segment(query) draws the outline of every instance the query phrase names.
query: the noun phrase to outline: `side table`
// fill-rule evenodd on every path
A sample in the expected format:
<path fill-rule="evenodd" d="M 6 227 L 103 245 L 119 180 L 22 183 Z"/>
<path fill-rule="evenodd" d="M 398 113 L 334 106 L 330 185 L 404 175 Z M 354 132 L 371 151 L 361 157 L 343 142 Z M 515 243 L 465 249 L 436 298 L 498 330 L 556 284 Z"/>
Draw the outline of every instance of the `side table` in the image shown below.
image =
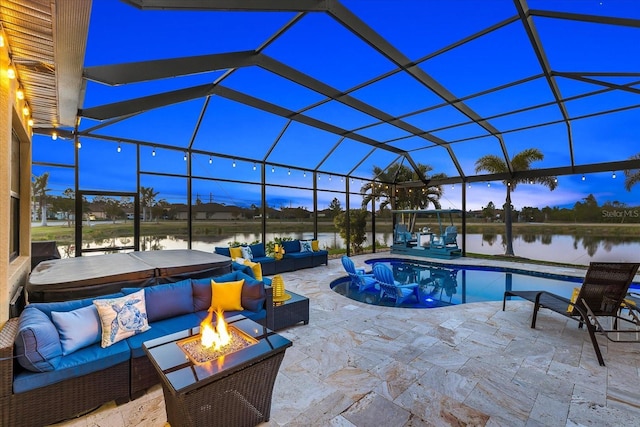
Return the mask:
<path fill-rule="evenodd" d="M 286 293 L 290 294 L 291 298 L 285 301 L 273 303 L 273 320 L 267 324 L 268 328 L 275 331 L 294 325 L 302 321 L 306 326 L 309 322 L 309 300 L 308 298 L 290 291 L 286 291 Z"/>

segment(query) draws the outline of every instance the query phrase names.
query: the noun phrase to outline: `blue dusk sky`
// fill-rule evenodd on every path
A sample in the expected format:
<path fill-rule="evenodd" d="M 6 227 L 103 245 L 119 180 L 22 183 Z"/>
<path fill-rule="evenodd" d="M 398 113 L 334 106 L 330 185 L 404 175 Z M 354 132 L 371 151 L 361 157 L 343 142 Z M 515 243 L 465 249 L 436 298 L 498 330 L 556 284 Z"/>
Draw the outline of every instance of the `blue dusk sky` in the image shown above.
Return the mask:
<path fill-rule="evenodd" d="M 161 191 L 159 197 L 176 203 L 186 203 L 186 179 L 156 174 L 185 175 L 188 162 L 182 160 L 189 145 L 192 149 L 193 196 L 206 201 L 247 206 L 260 201 L 260 173 L 260 164 L 264 162 L 269 206 L 290 206 L 311 208 L 312 170 L 318 171 L 319 208 L 323 210 L 345 185 L 340 176 L 352 176 L 351 191 L 357 191 L 372 175 L 374 165 L 383 168 L 403 158 L 398 153 L 405 150 L 412 160 L 452 177 L 476 175 L 474 162 L 485 154 L 504 155 L 495 131 L 500 134 L 509 158 L 527 148 L 537 147 L 545 156 L 533 168 L 552 168 L 583 165 L 624 160 L 640 152 L 640 54 L 640 28 L 636 25 L 613 25 L 566 17 L 589 15 L 640 20 L 640 0 L 528 0 L 533 15 L 532 22 L 570 123 L 566 123 L 524 25 L 512 0 L 343 0 L 337 13 L 313 12 L 300 15 L 294 12 L 183 11 L 141 10 L 117 0 L 95 0 L 93 6 L 84 67 L 258 50 L 261 60 L 234 68 L 112 86 L 87 80 L 83 109 L 214 83 L 228 91 L 279 106 L 284 113 L 276 114 L 223 95 L 204 96 L 105 120 L 81 119 L 82 145 L 79 155 L 81 190 L 136 191 L 136 146 L 130 141 L 140 141 L 141 185 Z M 515 208 L 552 206 L 569 207 L 592 193 L 598 202 L 618 201 L 634 207 L 640 205 L 640 186 L 625 191 L 623 170 L 560 177 L 557 190 L 521 183 L 512 197 Z M 74 164 L 72 142 L 34 136 L 34 162 Z M 501 207 L 506 190 L 500 182 L 474 182 L 467 190 L 467 209 L 479 209 L 490 201 Z M 385 39 L 404 62 L 401 67 L 342 24 L 353 14 L 359 27 Z M 489 125 L 481 126 L 451 104 L 405 69 L 415 67 Z M 34 175 L 51 170 L 50 187 L 54 195 L 73 185 L 73 171 L 35 164 Z M 292 68 L 324 86 L 325 95 L 279 75 L 273 63 Z M 327 92 L 344 95 L 374 108 L 388 119 L 374 116 L 326 96 Z M 462 208 L 461 184 L 444 186 L 443 208 Z M 310 124 L 314 120 L 358 136 L 342 136 Z M 239 179 L 243 185 L 226 182 Z M 286 188 L 299 185 L 307 190 Z M 404 126 L 392 124 L 398 118 Z"/>

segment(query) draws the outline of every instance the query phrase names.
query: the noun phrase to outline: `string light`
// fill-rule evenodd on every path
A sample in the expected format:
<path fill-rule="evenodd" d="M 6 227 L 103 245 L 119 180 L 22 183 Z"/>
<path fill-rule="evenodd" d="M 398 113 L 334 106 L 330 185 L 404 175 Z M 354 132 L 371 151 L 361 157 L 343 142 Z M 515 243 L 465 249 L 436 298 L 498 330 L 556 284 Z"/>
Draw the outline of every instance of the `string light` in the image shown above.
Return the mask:
<path fill-rule="evenodd" d="M 612 174 L 612 179 L 615 179 L 616 178 L 616 174 L 615 170 Z"/>
<path fill-rule="evenodd" d="M 120 143 L 118 143 L 117 152 L 120 153 L 121 151 L 121 147 Z"/>
<path fill-rule="evenodd" d="M 183 160 L 186 161 L 187 161 L 187 152 L 185 151 L 184 153 Z"/>
<path fill-rule="evenodd" d="M 275 168 L 276 167 L 272 166 L 271 171 L 273 174 L 275 172 Z M 255 167 L 254 168 L 255 170 Z"/>
<path fill-rule="evenodd" d="M 7 77 L 10 79 L 15 79 L 16 77 L 16 73 L 15 69 L 12 64 L 11 62 L 7 70 Z"/>
<path fill-rule="evenodd" d="M 25 115 L 26 116 L 30 114 L 30 110 L 28 104 L 24 103 L 26 104 L 23 107 L 23 111 L 22 109 L 23 115 Z"/>
<path fill-rule="evenodd" d="M 17 89 L 16 96 L 18 100 L 23 100 L 25 96 L 24 93 L 24 91 L 21 86 Z"/>
<path fill-rule="evenodd" d="M 303 172 L 303 177 L 306 177 L 306 171 Z"/>
<path fill-rule="evenodd" d="M 210 166 L 212 163 L 212 157 L 210 154 L 209 161 Z"/>
<path fill-rule="evenodd" d="M 330 173 L 329 177 L 329 181 L 333 180 L 332 179 L 332 175 Z"/>
<path fill-rule="evenodd" d="M 154 157 L 156 156 L 156 152 L 155 147 L 153 147 L 152 152 L 152 156 Z"/>
<path fill-rule="evenodd" d="M 54 131 L 51 135 L 52 140 L 55 140 L 53 141 L 57 140 L 58 136 L 57 132 Z"/>
<path fill-rule="evenodd" d="M 291 171 L 289 167 L 288 171 L 288 175 L 291 175 Z"/>
<path fill-rule="evenodd" d="M 469 190 L 471 187 L 471 183 L 469 183 L 468 186 Z"/>
<path fill-rule="evenodd" d="M 5 45 L 4 37 L 1 33 L 0 35 L 0 47 L 4 47 Z"/>
<path fill-rule="evenodd" d="M 232 163 L 232 167 L 235 168 L 236 167 L 236 163 L 235 158 Z"/>
<path fill-rule="evenodd" d="M 488 189 L 489 188 L 491 187 L 491 183 L 489 181 L 487 184 Z"/>
<path fill-rule="evenodd" d="M 77 148 L 80 149 L 82 148 L 82 145 L 80 141 L 78 140 L 77 144 Z"/>
<path fill-rule="evenodd" d="M 254 172 L 257 168 L 256 163 L 254 163 L 253 166 L 253 167 Z"/>
<path fill-rule="evenodd" d="M 33 119 L 30 118 L 28 121 L 28 126 L 33 127 L 34 122 Z"/>
<path fill-rule="evenodd" d="M 558 178 L 556 177 L 554 177 L 554 183 L 558 183 Z"/>
<path fill-rule="evenodd" d="M 586 180 L 585 174 L 584 176 L 583 174 L 581 180 L 584 181 Z"/>

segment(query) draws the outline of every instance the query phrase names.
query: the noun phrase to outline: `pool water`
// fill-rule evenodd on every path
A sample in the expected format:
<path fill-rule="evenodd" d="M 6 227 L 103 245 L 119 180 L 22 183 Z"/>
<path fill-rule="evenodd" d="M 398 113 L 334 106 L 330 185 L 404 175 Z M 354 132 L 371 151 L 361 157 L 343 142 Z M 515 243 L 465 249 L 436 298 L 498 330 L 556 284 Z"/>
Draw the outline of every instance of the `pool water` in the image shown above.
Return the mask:
<path fill-rule="evenodd" d="M 405 259 L 367 259 L 367 273 L 375 263 L 384 263 L 392 268 L 395 280 L 404 283 L 418 283 L 418 297 L 412 296 L 397 307 L 408 308 L 426 308 L 441 307 L 466 303 L 489 301 L 502 301 L 505 290 L 545 290 L 567 298 L 571 297 L 574 288 L 581 285 L 582 279 L 549 274 L 532 273 L 528 274 L 506 271 L 497 267 L 481 267 L 448 265 Z M 351 282 L 347 275 L 333 281 L 330 286 L 334 291 L 351 299 L 368 304 L 383 306 L 396 306 L 395 301 L 387 297 L 380 299 L 380 291 L 373 287 L 361 292 Z M 632 288 L 637 288 L 638 284 L 632 284 Z"/>

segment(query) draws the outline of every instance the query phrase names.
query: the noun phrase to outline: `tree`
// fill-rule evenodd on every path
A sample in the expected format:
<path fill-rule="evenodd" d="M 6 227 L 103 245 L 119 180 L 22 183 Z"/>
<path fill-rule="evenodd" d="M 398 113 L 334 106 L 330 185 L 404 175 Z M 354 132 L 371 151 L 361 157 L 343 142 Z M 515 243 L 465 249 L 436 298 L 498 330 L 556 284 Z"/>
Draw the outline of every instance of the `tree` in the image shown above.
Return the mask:
<path fill-rule="evenodd" d="M 489 201 L 486 207 L 483 208 L 482 211 L 484 218 L 488 221 L 493 221 L 493 218 L 494 220 L 496 214 L 495 209 L 495 204 L 491 201 Z"/>
<path fill-rule="evenodd" d="M 631 170 L 624 170 L 625 178 L 625 188 L 627 191 L 631 191 L 632 187 L 640 181 L 640 169 L 635 169 Z M 640 160 L 640 153 L 634 155 L 630 157 L 630 160 Z"/>
<path fill-rule="evenodd" d="M 551 176 L 531 178 L 517 177 L 512 177 L 503 181 L 507 189 L 507 192 L 504 206 L 506 243 L 505 255 L 510 256 L 514 255 L 513 247 L 512 224 L 512 213 L 511 192 L 514 191 L 519 183 L 535 183 L 543 185 L 547 187 L 552 191 L 557 187 L 557 182 L 556 178 Z M 531 169 L 531 163 L 535 161 L 543 160 L 544 156 L 538 149 L 530 148 L 522 151 L 514 156 L 510 161 L 514 171 L 526 171 Z M 476 173 L 482 171 L 486 171 L 490 173 L 509 173 L 509 169 L 505 160 L 495 155 L 486 155 L 477 160 L 475 166 Z"/>
<path fill-rule="evenodd" d="M 340 202 L 337 198 L 334 198 L 331 202 L 328 208 L 331 213 L 332 218 L 335 218 L 342 210 Z"/>
<path fill-rule="evenodd" d="M 32 185 L 32 191 L 33 195 L 38 201 L 39 206 L 41 211 L 41 226 L 47 226 L 47 192 L 51 190 L 48 187 L 48 183 L 49 173 L 45 172 L 40 176 L 33 176 Z"/>
<path fill-rule="evenodd" d="M 362 252 L 362 246 L 366 239 L 366 222 L 369 212 L 365 209 L 351 209 L 349 212 L 349 239 L 353 252 L 357 254 Z M 347 241 L 347 216 L 346 212 L 340 212 L 334 219 L 334 225 L 338 228 L 340 236 Z"/>
<path fill-rule="evenodd" d="M 363 209 L 374 200 L 379 203 L 378 209 L 382 210 L 389 206 L 393 209 L 426 209 L 431 205 L 436 209 L 440 209 L 441 205 L 439 201 L 444 192 L 441 185 L 431 185 L 420 187 L 399 189 L 393 196 L 392 187 L 388 183 L 420 181 L 421 177 L 412 169 L 399 163 L 395 163 L 385 170 L 377 166 L 372 167 L 375 180 L 364 184 L 359 192 L 363 195 L 362 205 Z M 420 174 L 427 179 L 440 179 L 445 178 L 446 174 L 438 173 L 429 177 L 428 173 L 432 171 L 432 167 L 425 164 L 417 164 Z M 412 215 L 409 220 L 409 229 L 412 230 L 417 216 Z"/>
<path fill-rule="evenodd" d="M 141 200 L 140 200 L 143 210 L 143 221 L 147 221 L 147 209 L 153 207 L 155 203 L 155 199 L 159 192 L 154 192 L 153 187 L 140 187 L 140 194 Z M 148 219 L 151 221 L 151 218 Z"/>

